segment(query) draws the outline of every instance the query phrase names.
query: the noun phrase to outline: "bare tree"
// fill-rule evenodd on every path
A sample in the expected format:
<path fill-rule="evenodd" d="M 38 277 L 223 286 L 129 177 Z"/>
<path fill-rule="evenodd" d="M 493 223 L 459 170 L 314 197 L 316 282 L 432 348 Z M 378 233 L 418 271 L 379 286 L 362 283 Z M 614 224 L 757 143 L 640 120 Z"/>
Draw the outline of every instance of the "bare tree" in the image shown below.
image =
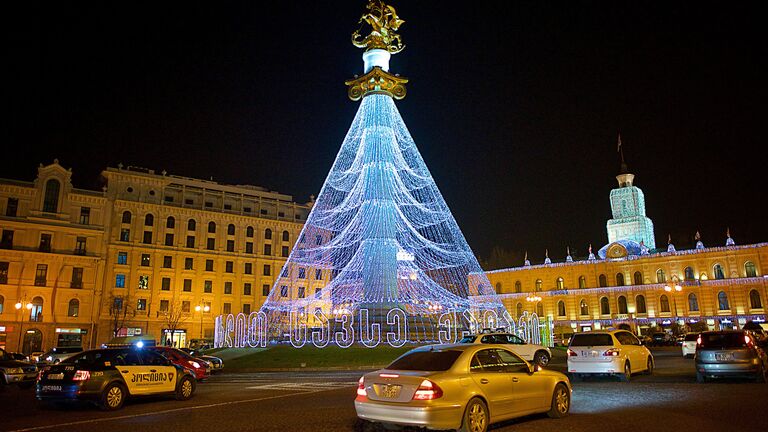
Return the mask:
<path fill-rule="evenodd" d="M 113 337 L 117 336 L 118 332 L 125 327 L 126 322 L 129 317 L 135 316 L 135 306 L 132 302 L 132 299 L 129 292 L 124 295 L 118 295 L 112 294 L 108 299 L 108 307 L 113 333 L 112 331 Z"/>
<path fill-rule="evenodd" d="M 161 310 L 157 313 L 163 316 L 165 325 L 170 334 L 170 343 L 173 347 L 174 342 L 173 337 L 174 339 L 175 332 L 178 328 L 180 323 L 185 320 L 186 316 L 182 309 L 182 302 L 178 299 L 171 302 L 168 306 L 167 310 Z"/>

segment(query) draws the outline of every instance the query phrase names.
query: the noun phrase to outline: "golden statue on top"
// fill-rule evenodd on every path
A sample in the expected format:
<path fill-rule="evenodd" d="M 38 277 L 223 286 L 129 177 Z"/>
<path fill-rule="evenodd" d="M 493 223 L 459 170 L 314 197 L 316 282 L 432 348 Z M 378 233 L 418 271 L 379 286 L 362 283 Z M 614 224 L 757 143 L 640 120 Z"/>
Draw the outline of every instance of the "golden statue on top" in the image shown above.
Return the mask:
<path fill-rule="evenodd" d="M 352 43 L 357 47 L 366 49 L 366 51 L 374 49 L 382 49 L 387 51 L 392 54 L 396 54 L 403 50 L 405 46 L 402 42 L 400 36 L 396 32 L 405 21 L 399 18 L 393 6 L 385 4 L 383 0 L 369 0 L 367 7 L 367 11 L 360 19 L 361 28 L 352 33 Z M 372 28 L 371 33 L 364 38 L 360 34 L 363 22 L 367 22 Z"/>

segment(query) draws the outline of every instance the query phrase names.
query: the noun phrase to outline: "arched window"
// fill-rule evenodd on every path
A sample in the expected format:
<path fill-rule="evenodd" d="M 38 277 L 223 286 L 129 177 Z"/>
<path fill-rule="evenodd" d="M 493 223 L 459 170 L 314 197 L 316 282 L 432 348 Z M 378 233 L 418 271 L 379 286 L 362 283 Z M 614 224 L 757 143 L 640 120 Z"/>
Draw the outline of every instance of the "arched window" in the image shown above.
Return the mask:
<path fill-rule="evenodd" d="M 227 230 L 227 234 L 230 235 L 235 235 L 235 225 L 233 224 L 229 224 Z"/>
<path fill-rule="evenodd" d="M 763 307 L 762 304 L 761 297 L 758 291 L 754 289 L 752 290 L 751 290 L 749 294 L 750 304 L 750 308 L 753 309 L 760 309 Z"/>
<path fill-rule="evenodd" d="M 610 315 L 610 308 L 609 301 L 607 297 L 602 297 L 600 300 L 600 304 L 601 314 L 604 315 Z"/>
<path fill-rule="evenodd" d="M 37 322 L 42 321 L 42 316 L 43 306 L 44 302 L 42 297 L 34 297 L 31 303 L 33 305 L 30 311 L 30 321 Z"/>
<path fill-rule="evenodd" d="M 50 213 L 56 213 L 58 210 L 58 204 L 60 188 L 60 181 L 53 179 L 49 179 L 46 183 L 44 195 L 43 212 Z"/>
<path fill-rule="evenodd" d="M 580 315 L 583 316 L 589 315 L 589 307 L 585 299 L 582 299 L 580 302 Z"/>
<path fill-rule="evenodd" d="M 616 276 L 616 282 L 617 286 L 624 286 L 625 284 L 624 274 L 622 273 L 617 273 Z"/>
<path fill-rule="evenodd" d="M 566 309 L 564 301 L 560 300 L 558 303 L 557 310 L 558 308 L 558 316 L 561 317 L 565 317 L 566 315 Z"/>
<path fill-rule="evenodd" d="M 131 222 L 132 215 L 130 211 L 124 211 L 122 215 L 122 223 L 125 224 L 130 224 Z"/>
<path fill-rule="evenodd" d="M 522 292 L 522 288 L 521 283 L 520 281 L 516 281 L 515 284 L 515 293 L 520 293 Z"/>
<path fill-rule="evenodd" d="M 747 261 L 744 265 L 746 278 L 747 277 L 755 277 L 757 276 L 756 267 L 754 263 L 750 261 Z"/>
<path fill-rule="evenodd" d="M 561 290 L 564 289 L 564 280 L 562 277 L 558 277 L 556 281 L 556 283 L 557 289 Z"/>
<path fill-rule="evenodd" d="M 640 271 L 636 271 L 633 277 L 634 285 L 642 285 L 643 283 L 643 276 L 641 272 Z"/>
<path fill-rule="evenodd" d="M 727 294 L 723 291 L 718 292 L 718 309 L 721 310 L 730 310 L 730 308 Z"/>
<path fill-rule="evenodd" d="M 154 216 L 151 214 L 146 214 L 145 216 L 145 220 L 144 225 L 147 226 L 153 226 L 154 222 Z"/>
<path fill-rule="evenodd" d="M 535 291 L 541 291 L 542 289 L 542 281 L 541 279 L 537 279 L 535 283 Z"/>
<path fill-rule="evenodd" d="M 254 230 L 252 226 L 248 226 L 246 229 L 246 237 L 251 238 L 255 237 L 254 236 Z"/>
<path fill-rule="evenodd" d="M 587 287 L 586 283 L 586 279 L 583 275 L 579 277 L 579 288 L 585 288 Z"/>
<path fill-rule="evenodd" d="M 688 307 L 689 311 L 694 312 L 699 311 L 698 299 L 695 293 L 690 293 L 688 296 Z"/>
<path fill-rule="evenodd" d="M 686 281 L 694 280 L 695 278 L 693 269 L 689 266 L 684 269 L 684 277 Z"/>
<path fill-rule="evenodd" d="M 208 223 L 208 233 L 216 233 L 216 223 L 212 221 Z"/>
<path fill-rule="evenodd" d="M 264 237 L 266 239 L 272 239 L 272 230 L 268 228 L 266 230 L 265 228 Z"/>
<path fill-rule="evenodd" d="M 539 317 L 543 317 L 544 316 L 544 312 L 543 305 L 541 302 L 538 302 L 536 306 L 536 313 Z"/>
<path fill-rule="evenodd" d="M 166 224 L 166 228 L 171 229 L 175 228 L 175 219 L 173 216 L 169 216 L 167 219 Z"/>
<path fill-rule="evenodd" d="M 67 316 L 70 317 L 77 317 L 79 314 L 79 300 L 75 299 L 71 299 L 69 302 L 68 307 L 68 311 Z"/>
<path fill-rule="evenodd" d="M 621 314 L 628 314 L 627 300 L 625 296 L 624 297 L 623 295 L 618 297 L 618 313 Z"/>
<path fill-rule="evenodd" d="M 288 231 L 283 231 L 282 234 L 282 241 L 284 242 L 288 242 L 290 238 L 290 235 Z"/>
<path fill-rule="evenodd" d="M 642 295 L 637 295 L 635 300 L 636 308 L 636 313 L 639 314 L 646 314 L 647 312 L 646 301 L 644 296 Z"/>
<path fill-rule="evenodd" d="M 501 293 L 502 287 L 502 286 L 501 282 L 497 282 L 496 285 L 496 293 Z"/>
<path fill-rule="evenodd" d="M 195 231 L 196 229 L 196 222 L 194 219 L 190 219 L 188 220 L 187 229 L 189 231 Z"/>
<path fill-rule="evenodd" d="M 2 314 L 4 310 L 4 300 L 5 300 L 3 296 L 1 294 L 0 296 L 0 314 Z"/>
<path fill-rule="evenodd" d="M 661 295 L 660 300 L 660 312 L 664 312 L 669 313 L 670 311 L 670 306 L 668 297 L 665 295 Z"/>
<path fill-rule="evenodd" d="M 725 277 L 724 272 L 722 267 L 720 263 L 713 265 L 713 270 L 714 278 L 717 279 L 724 279 Z"/>
<path fill-rule="evenodd" d="M 666 281 L 665 273 L 664 270 L 660 269 L 658 269 L 656 273 L 657 279 L 657 283 L 665 283 Z"/>
<path fill-rule="evenodd" d="M 602 287 L 607 287 L 607 276 L 606 278 L 605 274 L 600 274 L 599 277 L 599 286 Z"/>
<path fill-rule="evenodd" d="M 516 317 L 521 317 L 523 313 L 523 307 L 522 303 L 517 303 L 516 308 Z"/>

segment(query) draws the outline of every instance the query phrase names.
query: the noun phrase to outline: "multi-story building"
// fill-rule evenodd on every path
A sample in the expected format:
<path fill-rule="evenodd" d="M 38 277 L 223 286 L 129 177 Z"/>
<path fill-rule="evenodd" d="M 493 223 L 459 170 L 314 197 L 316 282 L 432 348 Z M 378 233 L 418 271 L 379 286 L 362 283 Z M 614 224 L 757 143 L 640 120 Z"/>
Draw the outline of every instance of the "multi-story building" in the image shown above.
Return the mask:
<path fill-rule="evenodd" d="M 736 245 L 729 232 L 720 247 L 705 247 L 698 235 L 695 249 L 677 251 L 670 240 L 667 248 L 655 249 L 646 246 L 654 243 L 653 223 L 645 215 L 644 197 L 641 190 L 633 185 L 634 177 L 622 163 L 622 171 L 617 177 L 619 187 L 610 193 L 613 218 L 607 225 L 609 243 L 601 249 L 596 257 L 592 252 L 582 260 L 575 260 L 569 255 L 565 262 L 553 263 L 547 258 L 543 264 L 532 266 L 528 260 L 520 267 L 489 271 L 487 276 L 513 317 L 534 313 L 555 323 L 555 335 L 608 327 L 625 327 L 641 333 L 662 329 L 675 323 L 682 325 L 702 321 L 712 329 L 740 327 L 750 320 L 765 324 L 768 292 L 768 243 Z"/>
<path fill-rule="evenodd" d="M 117 335 L 150 334 L 163 343 L 172 339 L 174 344 L 185 345 L 191 338 L 212 337 L 214 316 L 223 313 L 249 312 L 260 308 L 287 258 L 313 203 L 295 204 L 291 196 L 253 186 L 232 185 L 175 176 L 135 167 L 107 168 L 102 174 L 106 184 L 101 192 L 72 189 L 69 172 L 56 163 L 39 169 L 38 178 L 32 183 L 4 180 L 0 182 L 2 242 L 0 253 L 0 346 L 29 352 L 64 344 L 95 346 Z"/>

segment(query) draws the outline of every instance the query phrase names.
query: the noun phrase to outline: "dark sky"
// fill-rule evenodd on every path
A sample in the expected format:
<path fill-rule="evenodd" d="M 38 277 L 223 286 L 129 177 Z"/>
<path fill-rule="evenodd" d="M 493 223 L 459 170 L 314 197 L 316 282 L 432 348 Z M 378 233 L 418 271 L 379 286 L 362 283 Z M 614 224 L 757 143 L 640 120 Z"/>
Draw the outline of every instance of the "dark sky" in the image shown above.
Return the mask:
<path fill-rule="evenodd" d="M 660 246 L 671 232 L 678 248 L 692 246 L 695 230 L 700 230 L 706 245 L 722 245 L 727 225 L 738 243 L 768 241 L 765 209 L 766 189 L 766 33 L 765 16 L 757 2 L 493 1 L 460 2 L 399 0 L 393 3 L 406 22 L 400 31 L 408 48 L 392 59 L 392 70 L 410 78 L 407 98 L 397 104 L 437 183 L 476 254 L 487 257 L 495 244 L 518 253 L 529 249 L 533 262 L 540 262 L 547 247 L 553 259 L 562 259 L 569 244 L 575 256 L 585 254 L 589 242 L 598 248 L 606 242 L 605 223 L 610 216 L 608 196 L 618 170 L 616 134 L 622 132 L 627 162 L 645 196 Z M 58 159 L 73 170 L 76 187 L 97 187 L 100 170 L 119 162 L 228 183 L 257 184 L 292 195 L 300 203 L 319 190 L 359 104 L 348 100 L 343 81 L 362 71 L 361 52 L 348 41 L 366 2 L 344 1 L 206 2 L 123 2 L 119 5 L 54 2 L 6 16 L 5 100 L 3 157 L 0 163 L 0 177 L 32 180 L 38 163 Z"/>

